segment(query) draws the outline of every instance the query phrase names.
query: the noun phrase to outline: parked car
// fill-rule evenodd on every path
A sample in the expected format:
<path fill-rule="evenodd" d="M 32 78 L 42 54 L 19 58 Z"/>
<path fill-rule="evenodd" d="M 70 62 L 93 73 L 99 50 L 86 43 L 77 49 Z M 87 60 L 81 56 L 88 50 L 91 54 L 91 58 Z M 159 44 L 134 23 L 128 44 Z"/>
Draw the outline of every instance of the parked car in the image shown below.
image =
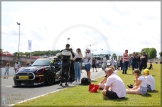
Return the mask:
<path fill-rule="evenodd" d="M 37 59 L 30 67 L 21 67 L 14 76 L 13 78 L 14 82 L 14 85 L 17 86 L 29 86 L 46 85 L 51 85 L 55 83 L 55 81 L 59 81 L 61 69 L 60 60 L 56 58 L 41 58 Z M 52 64 L 51 61 L 54 61 Z"/>

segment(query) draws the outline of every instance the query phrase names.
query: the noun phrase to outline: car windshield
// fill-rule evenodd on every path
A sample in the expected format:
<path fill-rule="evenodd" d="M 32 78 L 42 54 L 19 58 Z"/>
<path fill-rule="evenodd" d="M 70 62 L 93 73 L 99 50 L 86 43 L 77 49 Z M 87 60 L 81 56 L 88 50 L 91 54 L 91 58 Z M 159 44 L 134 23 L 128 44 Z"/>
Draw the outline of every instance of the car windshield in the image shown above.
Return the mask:
<path fill-rule="evenodd" d="M 31 65 L 34 66 L 49 66 L 50 64 L 50 60 L 37 60 Z"/>

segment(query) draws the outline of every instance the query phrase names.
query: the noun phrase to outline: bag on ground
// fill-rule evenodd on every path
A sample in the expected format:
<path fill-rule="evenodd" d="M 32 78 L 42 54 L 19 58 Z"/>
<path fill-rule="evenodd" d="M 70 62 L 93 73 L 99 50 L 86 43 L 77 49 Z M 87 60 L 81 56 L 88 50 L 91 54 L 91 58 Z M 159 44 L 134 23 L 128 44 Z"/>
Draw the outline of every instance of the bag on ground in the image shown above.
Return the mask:
<path fill-rule="evenodd" d="M 81 85 L 87 85 L 91 84 L 91 80 L 87 78 L 82 78 L 81 81 Z"/>
<path fill-rule="evenodd" d="M 89 84 L 89 92 L 94 93 L 96 93 L 99 88 L 99 85 L 91 84 Z"/>

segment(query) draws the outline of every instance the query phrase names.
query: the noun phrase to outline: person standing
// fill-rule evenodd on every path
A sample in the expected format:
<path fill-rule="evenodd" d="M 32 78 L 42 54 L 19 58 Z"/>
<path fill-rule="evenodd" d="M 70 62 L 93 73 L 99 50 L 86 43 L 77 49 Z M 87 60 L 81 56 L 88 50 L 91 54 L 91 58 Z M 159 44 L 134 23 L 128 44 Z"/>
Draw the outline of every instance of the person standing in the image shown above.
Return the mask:
<path fill-rule="evenodd" d="M 133 52 L 133 54 L 131 58 L 132 60 L 132 71 L 133 73 L 134 69 L 137 69 L 137 57 L 135 52 Z"/>
<path fill-rule="evenodd" d="M 21 64 L 19 60 L 17 60 L 19 68 L 21 67 Z"/>
<path fill-rule="evenodd" d="M 75 76 L 75 81 L 72 83 L 75 85 L 80 83 L 81 73 L 80 69 L 82 61 L 83 56 L 80 48 L 77 48 L 75 57 L 73 58 L 74 62 Z"/>
<path fill-rule="evenodd" d="M 4 80 L 5 78 L 8 79 L 9 74 L 9 70 L 10 66 L 8 62 L 5 67 Z"/>
<path fill-rule="evenodd" d="M 138 65 L 137 63 L 137 68 L 140 69 L 140 61 L 141 63 L 140 55 L 138 55 L 137 57 L 137 61 Z"/>
<path fill-rule="evenodd" d="M 97 59 L 93 58 L 92 63 L 93 73 L 94 71 L 94 67 L 96 70 L 97 73 L 96 64 L 96 60 Z"/>
<path fill-rule="evenodd" d="M 68 86 L 67 81 L 68 83 L 68 74 L 70 66 L 70 60 L 72 59 L 72 55 L 70 49 L 69 50 L 70 44 L 66 44 L 66 48 L 65 49 L 60 51 L 60 53 L 58 53 L 57 52 L 56 57 L 62 56 L 62 69 L 61 76 L 61 80 L 59 85 L 62 86 L 63 78 L 64 73 L 66 73 L 65 86 Z"/>
<path fill-rule="evenodd" d="M 121 55 L 120 60 L 120 65 L 122 71 L 123 69 L 123 59 Z"/>
<path fill-rule="evenodd" d="M 92 54 L 90 53 L 90 49 L 87 48 L 86 51 L 84 59 L 85 67 L 85 69 L 87 73 L 87 78 L 90 79 L 90 71 L 92 63 Z"/>
<path fill-rule="evenodd" d="M 127 74 L 127 72 L 129 61 L 128 50 L 125 50 L 125 53 L 123 53 L 123 70 L 122 74 Z"/>
<path fill-rule="evenodd" d="M 18 62 L 17 60 L 14 66 L 15 74 L 19 68 Z"/>
<path fill-rule="evenodd" d="M 104 56 L 102 66 L 102 70 L 106 70 L 105 69 L 107 65 L 107 59 L 105 55 Z"/>
<path fill-rule="evenodd" d="M 75 74 L 74 65 L 74 61 L 75 60 L 71 59 L 70 69 L 69 74 L 69 78 L 70 76 L 69 81 L 74 81 L 75 79 Z M 72 54 L 72 58 L 76 57 L 75 56 L 75 53 L 74 53 L 72 48 L 70 48 L 70 50 Z"/>
<path fill-rule="evenodd" d="M 147 60 L 148 58 L 145 52 L 143 51 L 142 53 L 140 66 L 140 72 L 142 69 L 146 69 L 147 67 Z"/>

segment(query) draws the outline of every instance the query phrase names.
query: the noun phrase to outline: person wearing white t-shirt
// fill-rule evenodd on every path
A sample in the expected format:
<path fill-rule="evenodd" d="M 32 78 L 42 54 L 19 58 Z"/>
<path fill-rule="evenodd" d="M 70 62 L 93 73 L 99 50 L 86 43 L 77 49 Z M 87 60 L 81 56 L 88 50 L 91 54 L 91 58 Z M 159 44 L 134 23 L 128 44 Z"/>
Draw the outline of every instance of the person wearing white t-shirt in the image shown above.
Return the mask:
<path fill-rule="evenodd" d="M 104 68 L 105 74 L 105 75 L 103 79 L 98 83 L 99 87 L 99 89 L 102 89 L 103 90 L 106 84 L 106 83 L 108 76 Z M 113 69 L 113 71 L 115 71 L 115 68 L 112 66 L 108 67 Z"/>
<path fill-rule="evenodd" d="M 133 71 L 135 78 L 136 76 L 135 85 L 134 83 L 133 88 L 127 89 L 126 88 L 126 93 L 129 94 L 140 94 L 145 95 L 147 92 L 147 83 L 145 78 L 144 77 L 143 75 L 142 77 L 140 70 L 136 69 L 135 68 L 134 73 Z"/>
<path fill-rule="evenodd" d="M 105 86 L 104 90 L 102 92 L 104 98 L 115 99 L 121 98 L 125 98 L 126 94 L 126 91 L 124 83 L 120 77 L 114 73 L 112 68 L 106 68 L 105 71 L 106 72 L 108 76 Z"/>
<path fill-rule="evenodd" d="M 106 70 L 105 69 L 107 65 L 107 59 L 105 55 L 104 56 L 102 66 L 102 70 Z"/>
<path fill-rule="evenodd" d="M 84 59 L 85 67 L 85 69 L 87 73 L 87 78 L 90 79 L 90 71 L 92 63 L 92 54 L 90 53 L 90 49 L 87 48 L 86 51 Z"/>
<path fill-rule="evenodd" d="M 143 73 L 144 73 L 146 81 L 147 81 L 147 91 L 153 91 L 155 87 L 155 81 L 153 77 L 151 77 L 153 76 L 149 74 L 149 69 L 144 69 Z"/>
<path fill-rule="evenodd" d="M 15 74 L 19 68 L 18 62 L 17 60 L 14 66 Z"/>

